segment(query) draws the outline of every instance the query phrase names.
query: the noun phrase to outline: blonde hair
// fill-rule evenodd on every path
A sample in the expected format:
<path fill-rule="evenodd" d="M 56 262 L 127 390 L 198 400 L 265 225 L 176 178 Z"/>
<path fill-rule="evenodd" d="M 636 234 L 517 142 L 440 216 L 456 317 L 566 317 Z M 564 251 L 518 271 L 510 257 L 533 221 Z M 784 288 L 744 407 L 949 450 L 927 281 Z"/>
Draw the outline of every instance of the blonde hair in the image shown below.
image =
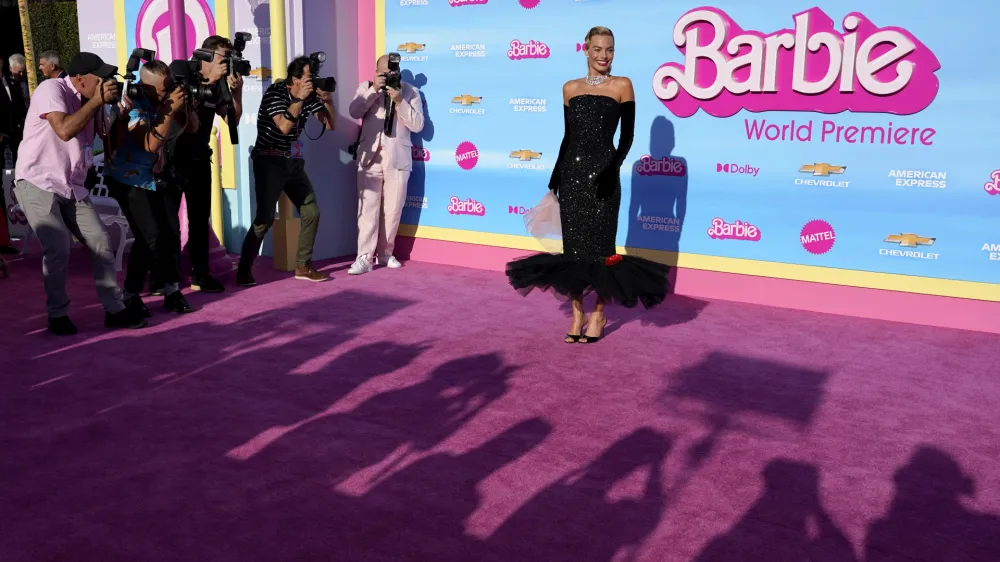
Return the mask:
<path fill-rule="evenodd" d="M 604 36 L 611 37 L 613 40 L 614 38 L 613 32 L 609 28 L 602 26 L 595 26 L 590 29 L 587 34 L 585 40 L 585 45 L 589 50 L 590 43 L 592 38 L 596 36 Z"/>

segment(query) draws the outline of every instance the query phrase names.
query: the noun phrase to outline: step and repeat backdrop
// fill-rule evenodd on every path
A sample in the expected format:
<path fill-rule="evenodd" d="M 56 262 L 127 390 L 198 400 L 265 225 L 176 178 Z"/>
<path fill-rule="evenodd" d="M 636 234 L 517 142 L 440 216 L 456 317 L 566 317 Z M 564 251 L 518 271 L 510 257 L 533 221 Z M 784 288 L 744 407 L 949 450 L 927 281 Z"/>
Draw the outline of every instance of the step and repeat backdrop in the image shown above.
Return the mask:
<path fill-rule="evenodd" d="M 994 284 L 1000 277 L 1000 105 L 996 102 L 998 67 L 990 56 L 994 40 L 988 26 L 1000 13 L 1000 7 L 980 2 L 972 11 L 947 3 L 918 0 L 886 0 L 877 3 L 774 0 L 765 3 L 723 2 L 707 6 L 666 0 L 385 0 L 385 48 L 401 54 L 405 80 L 419 87 L 426 101 L 427 127 L 414 138 L 414 165 L 403 223 L 469 232 L 470 239 L 489 240 L 491 235 L 526 235 L 522 214 L 544 196 L 563 133 L 562 83 L 585 75 L 584 36 L 594 24 L 612 28 L 617 44 L 612 74 L 631 77 L 637 92 L 636 140 L 621 175 L 623 192 L 618 243 L 626 247 Z"/>

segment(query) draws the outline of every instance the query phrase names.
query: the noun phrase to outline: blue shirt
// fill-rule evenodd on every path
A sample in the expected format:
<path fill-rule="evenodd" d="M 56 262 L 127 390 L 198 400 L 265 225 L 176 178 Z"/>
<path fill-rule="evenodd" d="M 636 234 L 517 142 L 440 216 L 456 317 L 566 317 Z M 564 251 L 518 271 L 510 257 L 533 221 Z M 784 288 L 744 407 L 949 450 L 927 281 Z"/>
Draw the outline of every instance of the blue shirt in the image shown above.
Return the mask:
<path fill-rule="evenodd" d="M 163 164 L 163 152 L 162 148 L 155 154 L 147 152 L 142 143 L 137 142 L 129 133 L 121 138 L 120 144 L 110 159 L 105 164 L 105 175 L 123 184 L 148 190 L 155 191 L 156 187 L 155 174 L 162 170 Z M 130 133 L 142 124 L 150 129 L 158 117 L 154 108 L 150 102 L 144 98 L 133 102 L 133 106 L 128 115 L 128 129 Z"/>

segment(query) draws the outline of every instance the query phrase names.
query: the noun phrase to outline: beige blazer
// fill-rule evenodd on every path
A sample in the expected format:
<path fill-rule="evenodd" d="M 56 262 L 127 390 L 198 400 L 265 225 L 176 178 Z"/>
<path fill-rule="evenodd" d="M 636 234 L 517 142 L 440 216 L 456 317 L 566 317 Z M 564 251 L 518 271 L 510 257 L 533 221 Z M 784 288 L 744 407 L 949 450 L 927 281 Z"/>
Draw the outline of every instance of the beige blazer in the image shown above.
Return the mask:
<path fill-rule="evenodd" d="M 380 145 L 383 157 L 383 166 L 392 169 L 408 171 L 412 170 L 412 148 L 411 133 L 418 133 L 424 128 L 424 117 L 422 103 L 418 89 L 407 83 L 402 82 L 402 91 L 403 103 L 397 105 L 395 112 L 395 123 L 390 137 L 384 134 L 385 111 L 382 93 L 377 92 L 368 82 L 363 82 L 358 88 L 349 108 L 349 113 L 352 118 L 362 120 L 358 158 L 359 167 L 367 169 Z"/>

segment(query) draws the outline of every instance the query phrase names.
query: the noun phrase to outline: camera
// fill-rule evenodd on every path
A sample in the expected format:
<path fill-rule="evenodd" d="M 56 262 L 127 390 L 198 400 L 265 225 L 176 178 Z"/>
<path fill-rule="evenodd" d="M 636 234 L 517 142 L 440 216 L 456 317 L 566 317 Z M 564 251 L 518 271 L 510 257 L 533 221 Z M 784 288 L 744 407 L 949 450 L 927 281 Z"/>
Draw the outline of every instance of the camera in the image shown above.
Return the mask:
<path fill-rule="evenodd" d="M 389 53 L 388 58 L 388 71 L 385 75 L 387 88 L 397 89 L 397 90 L 401 88 L 401 75 L 400 64 L 401 58 L 398 53 Z"/>
<path fill-rule="evenodd" d="M 126 82 L 123 92 L 129 99 L 136 100 L 141 99 L 144 95 L 141 83 L 136 78 L 136 73 L 140 67 L 140 61 L 148 62 L 155 59 L 156 55 L 155 51 L 147 49 L 137 48 L 133 50 L 126 66 L 126 73 L 124 77 Z"/>
<path fill-rule="evenodd" d="M 247 32 L 238 32 L 234 35 L 233 42 L 233 48 L 225 60 L 228 68 L 228 75 L 248 76 L 252 70 L 250 62 L 243 58 L 243 52 L 246 46 L 247 41 L 252 40 L 252 35 Z"/>
<path fill-rule="evenodd" d="M 204 79 L 200 73 L 201 63 L 204 59 L 204 54 L 196 51 L 192 61 L 176 60 L 169 65 L 171 75 L 176 86 L 184 89 L 188 92 L 191 99 L 200 103 L 209 102 L 216 102 L 218 97 L 218 91 L 215 87 L 204 83 Z"/>
<path fill-rule="evenodd" d="M 334 77 L 320 78 L 318 75 L 323 63 L 326 61 L 327 56 L 325 52 L 316 52 L 309 55 L 310 67 L 313 78 L 311 79 L 314 89 L 322 90 L 331 93 L 335 91 L 336 85 L 336 81 Z"/>

